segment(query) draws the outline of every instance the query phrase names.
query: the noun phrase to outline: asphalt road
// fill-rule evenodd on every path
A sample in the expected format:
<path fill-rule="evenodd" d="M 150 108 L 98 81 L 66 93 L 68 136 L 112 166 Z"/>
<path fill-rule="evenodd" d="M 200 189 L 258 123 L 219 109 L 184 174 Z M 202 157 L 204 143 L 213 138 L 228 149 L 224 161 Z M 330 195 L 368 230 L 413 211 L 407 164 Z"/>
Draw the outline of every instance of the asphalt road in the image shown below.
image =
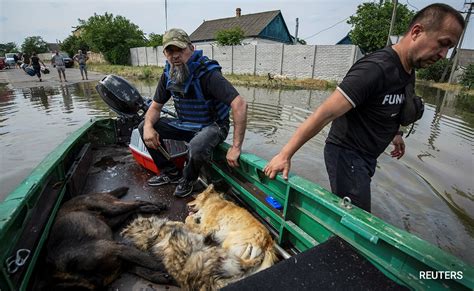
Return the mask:
<path fill-rule="evenodd" d="M 50 72 L 49 74 L 42 74 L 42 82 L 39 81 L 36 75 L 34 76 L 30 76 L 25 72 L 21 69 L 17 68 L 1 70 L 0 73 L 0 83 L 8 83 L 14 88 L 25 88 L 43 86 L 56 86 L 62 84 L 71 84 L 81 82 L 98 81 L 106 75 L 102 73 L 88 71 L 88 80 L 82 80 L 80 72 L 78 68 L 67 68 L 65 73 L 68 82 L 60 82 L 59 76 L 57 70 L 52 66 L 48 65 Z"/>

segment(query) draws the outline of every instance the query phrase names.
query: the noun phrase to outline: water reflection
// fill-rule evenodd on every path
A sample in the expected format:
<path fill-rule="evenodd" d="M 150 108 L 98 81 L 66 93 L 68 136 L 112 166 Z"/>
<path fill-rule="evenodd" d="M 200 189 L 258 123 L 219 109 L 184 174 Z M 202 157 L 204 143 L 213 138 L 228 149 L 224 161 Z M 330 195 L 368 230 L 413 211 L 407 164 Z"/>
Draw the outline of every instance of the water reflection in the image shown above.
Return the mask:
<path fill-rule="evenodd" d="M 81 126 L 93 116 L 114 116 L 95 91 L 93 82 L 70 85 L 63 85 L 55 87 L 41 87 L 17 89 L 11 89 L 5 86 L 0 86 L 0 145 L 1 149 L 0 160 L 0 199 L 4 198 L 9 192 L 25 178 L 28 174 L 47 154 L 64 140 L 68 135 Z"/>
<path fill-rule="evenodd" d="M 474 259 L 474 253 L 471 248 L 473 241 L 473 220 L 474 206 L 471 177 L 473 170 L 472 156 L 473 126 L 469 122 L 470 113 L 466 108 L 467 97 L 459 97 L 456 92 L 447 92 L 426 87 L 417 87 L 418 94 L 424 97 L 427 106 L 425 114 L 415 125 L 411 136 L 406 139 L 407 149 L 406 155 L 401 161 L 393 160 L 388 153 L 391 148 L 379 158 L 377 169 L 372 186 L 373 199 L 372 208 L 376 215 L 403 229 L 418 235 L 472 263 Z M 244 145 L 244 150 L 258 155 L 268 160 L 274 156 L 289 139 L 299 125 L 330 93 L 322 91 L 277 91 L 254 88 L 239 88 L 239 92 L 245 97 L 249 104 L 248 131 Z M 292 160 L 292 171 L 327 188 L 329 184 L 324 164 L 323 149 L 329 126 L 299 150 Z"/>
<path fill-rule="evenodd" d="M 474 200 L 472 190 L 474 119 L 473 114 L 474 103 L 472 97 L 459 95 L 455 92 L 447 92 L 437 89 L 419 86 L 417 92 L 426 102 L 425 115 L 415 125 L 412 135 L 406 139 L 407 153 L 400 161 L 394 160 L 386 152 L 380 156 L 372 185 L 372 207 L 374 214 L 445 249 L 469 262 L 474 264 L 474 255 L 472 249 L 474 232 L 473 227 Z M 10 191 L 56 146 L 92 116 L 109 116 L 114 115 L 96 93 L 94 82 L 59 86 L 50 88 L 12 89 L 0 85 L 0 144 L 1 148 L 0 187 L 0 200 Z M 257 155 L 268 160 L 274 156 L 289 139 L 299 125 L 332 92 L 303 90 L 293 91 L 238 87 L 238 91 L 248 102 L 248 125 L 243 150 Z M 329 184 L 324 164 L 323 149 L 329 126 L 299 149 L 292 161 L 292 172 L 329 188 Z M 143 96 L 153 97 L 156 87 L 156 82 L 147 83 L 135 82 L 136 86 Z"/>

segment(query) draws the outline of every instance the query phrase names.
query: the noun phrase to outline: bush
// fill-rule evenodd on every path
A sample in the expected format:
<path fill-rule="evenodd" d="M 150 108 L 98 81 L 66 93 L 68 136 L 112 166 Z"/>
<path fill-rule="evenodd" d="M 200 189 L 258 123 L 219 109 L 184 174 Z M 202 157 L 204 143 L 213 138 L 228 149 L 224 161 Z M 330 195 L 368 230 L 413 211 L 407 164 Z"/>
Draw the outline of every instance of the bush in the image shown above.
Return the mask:
<path fill-rule="evenodd" d="M 141 79 L 147 79 L 151 78 L 153 73 L 151 69 L 152 68 L 146 67 L 144 67 L 142 72 L 141 76 L 138 77 Z"/>
<path fill-rule="evenodd" d="M 462 74 L 460 83 L 470 89 L 473 87 L 474 83 L 474 64 L 469 64 Z"/>
<path fill-rule="evenodd" d="M 218 31 L 217 31 L 215 35 L 217 43 L 221 46 L 240 45 L 242 41 L 244 38 L 244 31 L 239 27 L 233 27 L 235 28 L 226 29 Z"/>
<path fill-rule="evenodd" d="M 417 77 L 421 79 L 428 80 L 432 80 L 436 82 L 438 82 L 442 81 L 441 79 L 443 72 L 446 67 L 450 63 L 448 59 L 443 59 L 426 68 L 420 69 L 417 70 Z M 451 66 L 449 66 L 448 69 L 446 76 L 449 76 L 451 70 Z"/>

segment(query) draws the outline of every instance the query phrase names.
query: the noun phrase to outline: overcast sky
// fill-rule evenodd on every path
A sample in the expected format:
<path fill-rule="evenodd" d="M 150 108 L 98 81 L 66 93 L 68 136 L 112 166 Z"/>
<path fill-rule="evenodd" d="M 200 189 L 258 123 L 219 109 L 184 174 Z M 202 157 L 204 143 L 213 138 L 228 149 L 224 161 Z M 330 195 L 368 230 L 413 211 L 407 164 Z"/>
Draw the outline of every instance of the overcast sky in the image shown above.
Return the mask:
<path fill-rule="evenodd" d="M 15 42 L 19 47 L 27 36 L 40 36 L 47 42 L 54 42 L 61 41 L 71 34 L 73 27 L 78 25 L 78 18 L 86 20 L 96 13 L 102 15 L 106 12 L 124 16 L 139 27 L 147 34 L 152 33 L 163 34 L 166 28 L 164 0 L 36 0 L 32 1 L 18 0 L 0 0 L 0 43 Z M 203 21 L 234 16 L 236 7 L 242 8 L 242 14 L 254 13 L 280 9 L 291 34 L 295 34 L 296 18 L 299 18 L 299 38 L 305 39 L 308 44 L 334 44 L 344 37 L 351 28 L 344 20 L 356 12 L 357 6 L 365 1 L 343 0 L 250 0 L 231 1 L 223 0 L 203 0 L 197 1 L 167 0 L 168 15 L 167 28 L 179 27 L 191 34 Z M 471 19 L 463 44 L 463 48 L 474 49 L 474 20 Z M 407 4 L 411 10 L 418 10 L 434 1 L 412 0 L 399 0 L 400 4 Z M 461 11 L 467 10 L 464 6 L 464 0 L 450 0 L 444 2 Z"/>

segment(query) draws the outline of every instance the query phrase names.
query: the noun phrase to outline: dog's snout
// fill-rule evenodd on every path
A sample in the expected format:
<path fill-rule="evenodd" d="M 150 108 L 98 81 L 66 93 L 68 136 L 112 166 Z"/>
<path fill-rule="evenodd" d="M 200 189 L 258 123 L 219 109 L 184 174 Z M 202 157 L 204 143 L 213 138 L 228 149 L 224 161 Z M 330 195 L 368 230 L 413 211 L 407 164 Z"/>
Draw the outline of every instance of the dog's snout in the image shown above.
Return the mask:
<path fill-rule="evenodd" d="M 197 205 L 193 203 L 189 203 L 188 205 L 187 203 L 187 208 L 189 213 L 193 213 L 197 212 L 196 206 Z"/>

